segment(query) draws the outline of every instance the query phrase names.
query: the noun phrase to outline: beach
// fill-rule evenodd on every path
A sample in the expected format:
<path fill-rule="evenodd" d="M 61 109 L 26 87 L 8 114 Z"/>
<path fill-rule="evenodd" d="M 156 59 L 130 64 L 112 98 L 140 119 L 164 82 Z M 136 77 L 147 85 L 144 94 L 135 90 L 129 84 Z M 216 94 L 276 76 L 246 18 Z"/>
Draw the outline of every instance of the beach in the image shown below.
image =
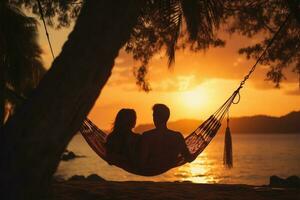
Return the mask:
<path fill-rule="evenodd" d="M 274 188 L 266 186 L 256 186 L 237 184 L 199 184 L 188 182 L 168 182 L 126 181 L 122 182 L 110 181 L 68 180 L 70 181 L 56 181 L 52 184 L 50 196 L 49 197 L 56 200 L 82 200 L 105 199 L 179 199 L 177 200 L 186 199 L 217 200 L 241 200 L 239 199 L 248 200 L 300 200 L 300 188 Z"/>

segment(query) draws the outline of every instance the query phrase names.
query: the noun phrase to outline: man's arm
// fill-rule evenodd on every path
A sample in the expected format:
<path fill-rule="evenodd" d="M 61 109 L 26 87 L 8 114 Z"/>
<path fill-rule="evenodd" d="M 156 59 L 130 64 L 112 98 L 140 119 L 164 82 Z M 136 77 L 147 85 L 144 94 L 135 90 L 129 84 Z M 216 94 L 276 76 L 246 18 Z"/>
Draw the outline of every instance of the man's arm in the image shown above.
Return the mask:
<path fill-rule="evenodd" d="M 179 133 L 178 136 L 179 136 L 180 146 L 181 153 L 186 161 L 188 162 L 192 162 L 194 159 L 194 157 L 190 152 L 185 142 L 185 140 L 181 133 Z"/>

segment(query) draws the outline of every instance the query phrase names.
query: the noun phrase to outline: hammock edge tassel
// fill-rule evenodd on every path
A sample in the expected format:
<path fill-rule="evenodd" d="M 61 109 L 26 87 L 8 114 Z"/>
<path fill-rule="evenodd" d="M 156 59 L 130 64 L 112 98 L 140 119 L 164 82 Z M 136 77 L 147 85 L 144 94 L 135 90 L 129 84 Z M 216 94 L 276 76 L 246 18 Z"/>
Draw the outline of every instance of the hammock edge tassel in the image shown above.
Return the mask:
<path fill-rule="evenodd" d="M 232 145 L 232 141 L 231 132 L 229 127 L 226 127 L 225 136 L 224 147 L 224 151 L 223 162 L 224 166 L 228 168 L 232 168 L 233 166 L 233 160 Z"/>

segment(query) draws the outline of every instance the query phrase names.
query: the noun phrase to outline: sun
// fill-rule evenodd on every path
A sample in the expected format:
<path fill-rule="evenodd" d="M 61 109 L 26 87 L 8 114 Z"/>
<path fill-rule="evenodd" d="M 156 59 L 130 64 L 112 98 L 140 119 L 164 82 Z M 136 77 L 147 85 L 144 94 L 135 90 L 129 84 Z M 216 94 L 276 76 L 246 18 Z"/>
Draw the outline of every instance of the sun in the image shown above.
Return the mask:
<path fill-rule="evenodd" d="M 182 92 L 180 96 L 181 96 L 180 101 L 181 99 L 181 104 L 185 107 L 189 109 L 197 109 L 205 104 L 207 99 L 206 95 L 203 88 L 199 87 L 195 88 L 195 89 Z"/>
<path fill-rule="evenodd" d="M 198 85 L 190 89 L 182 91 L 178 91 L 175 93 L 167 104 L 172 104 L 173 113 L 174 120 L 175 119 L 186 119 L 184 118 L 196 119 L 205 118 L 210 113 L 212 105 L 212 101 L 213 99 L 211 97 L 212 91 L 202 85 Z M 172 103 L 171 102 L 172 99 Z"/>

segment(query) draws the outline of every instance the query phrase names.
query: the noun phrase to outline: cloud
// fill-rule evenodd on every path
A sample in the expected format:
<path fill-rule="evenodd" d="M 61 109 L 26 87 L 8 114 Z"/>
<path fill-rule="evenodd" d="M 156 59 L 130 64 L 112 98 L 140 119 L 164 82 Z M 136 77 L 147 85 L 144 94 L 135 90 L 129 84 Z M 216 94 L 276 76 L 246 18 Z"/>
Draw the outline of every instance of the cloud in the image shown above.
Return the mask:
<path fill-rule="evenodd" d="M 251 44 L 256 38 L 250 39 L 237 35 L 234 36 L 226 38 L 227 42 L 226 46 L 223 48 L 211 48 L 204 52 L 191 52 L 188 50 L 181 50 L 176 52 L 175 65 L 169 70 L 167 65 L 168 60 L 163 51 L 154 56 L 149 65 L 149 71 L 146 78 L 150 83 L 153 90 L 160 91 L 175 91 L 188 89 L 200 84 L 205 80 L 214 79 L 243 80 L 244 76 L 248 74 L 249 71 L 255 62 L 255 60 L 247 60 L 244 55 L 238 55 L 238 49 Z M 133 72 L 133 67 L 139 66 L 139 62 L 133 60 L 132 55 L 128 54 L 123 50 L 121 50 L 118 57 L 115 62 L 115 66 L 111 77 L 108 86 L 117 86 L 131 90 L 139 90 L 135 83 L 136 81 Z M 247 82 L 248 85 L 249 81 L 256 89 L 269 90 L 274 90 L 274 84 L 270 81 L 265 81 L 269 66 L 262 65 L 258 65 L 256 69 Z M 285 70 L 287 78 L 283 83 L 291 83 L 297 81 L 294 74 L 289 70 Z M 192 79 L 187 77 L 193 77 Z"/>
<path fill-rule="evenodd" d="M 202 78 L 200 82 L 200 79 L 197 80 L 194 74 L 190 74 L 188 75 L 179 75 L 175 77 L 173 77 L 167 78 L 163 80 L 157 81 L 151 84 L 153 90 L 157 92 L 167 92 L 182 91 L 186 91 L 191 89 L 197 85 L 201 84 L 203 80 Z"/>
<path fill-rule="evenodd" d="M 238 57 L 234 63 L 233 62 L 233 66 L 237 66 L 241 64 L 245 61 L 245 59 L 241 57 Z"/>

